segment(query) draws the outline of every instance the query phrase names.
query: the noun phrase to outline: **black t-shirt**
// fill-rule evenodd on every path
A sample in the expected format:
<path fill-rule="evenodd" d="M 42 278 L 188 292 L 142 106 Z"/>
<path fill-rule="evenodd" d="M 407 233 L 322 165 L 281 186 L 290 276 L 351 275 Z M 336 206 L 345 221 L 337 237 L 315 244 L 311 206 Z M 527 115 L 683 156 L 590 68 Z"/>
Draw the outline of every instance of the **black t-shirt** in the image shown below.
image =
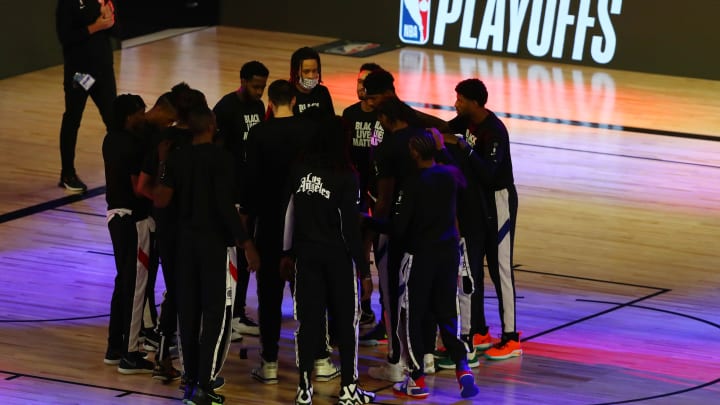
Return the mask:
<path fill-rule="evenodd" d="M 489 115 L 480 123 L 476 125 L 472 124 L 467 118 L 457 117 L 449 122 L 450 128 L 454 133 L 461 134 L 472 149 L 473 153 L 466 153 L 464 158 L 469 164 L 475 179 L 481 182 L 486 193 L 501 190 L 512 186 L 514 181 L 510 149 L 509 136 L 505 126 L 494 113 L 489 111 Z"/>
<path fill-rule="evenodd" d="M 295 87 L 293 87 L 294 91 L 294 95 L 296 99 L 296 103 L 293 109 L 293 113 L 296 115 L 301 114 L 309 108 L 316 107 L 325 112 L 331 116 L 335 116 L 335 111 L 329 91 L 325 86 L 319 84 L 314 88 L 312 89 L 310 93 L 303 93 Z"/>
<path fill-rule="evenodd" d="M 310 139 L 316 131 L 315 125 L 309 120 L 300 116 L 279 118 L 272 118 L 253 127 L 250 132 L 247 141 L 247 161 L 248 169 L 247 190 L 242 193 L 243 201 L 243 206 L 250 214 L 258 216 L 258 236 L 268 228 L 273 237 L 282 235 L 282 223 L 284 216 L 286 188 L 291 166 L 306 147 Z"/>
<path fill-rule="evenodd" d="M 367 112 L 362 110 L 360 101 L 344 109 L 342 117 L 351 141 L 350 155 L 354 165 L 359 174 L 360 186 L 361 193 L 363 194 L 370 189 L 372 151 L 383 140 L 384 130 L 377 119 L 377 113 L 373 111 Z"/>
<path fill-rule="evenodd" d="M 468 159 L 466 159 L 467 151 L 461 150 L 457 144 L 446 143 L 446 148 L 456 162 L 459 162 L 458 167 L 465 178 L 467 183 L 465 187 L 458 190 L 457 212 L 460 231 L 462 236 L 475 236 L 479 235 L 486 229 L 487 215 L 487 205 L 485 193 L 480 182 L 475 179 Z"/>
<path fill-rule="evenodd" d="M 131 176 L 138 176 L 140 172 L 146 151 L 145 144 L 140 136 L 126 131 L 114 131 L 109 132 L 104 138 L 102 148 L 105 169 L 106 189 L 106 201 L 108 205 L 108 210 L 122 208 L 132 210 L 134 218 L 141 219 L 147 217 L 151 204 L 150 200 L 135 195 L 132 183 Z"/>
<path fill-rule="evenodd" d="M 399 240 L 406 252 L 413 254 L 431 249 L 433 245 L 458 242 L 459 237 L 455 223 L 456 215 L 456 202 L 458 186 L 458 177 L 457 168 L 443 165 L 436 165 L 430 168 L 420 170 L 408 179 L 400 191 L 396 200 L 393 216 L 391 220 L 394 240 Z"/>
<path fill-rule="evenodd" d="M 369 276 L 369 266 L 364 256 L 357 211 L 359 191 L 356 174 L 351 171 L 336 171 L 325 168 L 313 168 L 305 165 L 295 166 L 290 176 L 289 188 L 292 193 L 292 242 L 293 249 L 298 256 L 313 257 L 313 255 L 324 257 L 329 251 L 344 250 L 354 261 L 361 276 Z"/>
<path fill-rule="evenodd" d="M 384 136 L 383 141 L 375 150 L 373 158 L 374 172 L 375 177 L 379 180 L 385 178 L 394 178 L 395 182 L 395 191 L 394 196 L 397 197 L 399 191 L 403 186 L 406 179 L 417 170 L 416 165 L 410 155 L 409 148 L 409 140 L 414 135 L 425 131 L 425 128 L 411 127 L 407 127 L 390 134 L 386 133 Z"/>
<path fill-rule="evenodd" d="M 217 103 L 213 109 L 216 117 L 218 132 L 217 138 L 228 150 L 232 152 L 236 160 L 241 157 L 244 161 L 244 144 L 251 127 L 259 123 L 264 118 L 265 112 L 265 108 L 264 103 L 260 100 L 251 100 L 245 101 L 240 98 L 239 91 L 235 91 L 222 97 Z"/>
<path fill-rule="evenodd" d="M 199 233 L 211 233 L 221 236 L 226 242 L 227 246 L 233 246 L 236 242 L 242 242 L 248 239 L 233 200 L 233 166 L 232 155 L 221 147 L 210 143 L 182 147 L 168 157 L 165 175 L 161 179 L 162 184 L 174 190 L 173 198 L 177 205 L 177 221 L 180 228 Z"/>

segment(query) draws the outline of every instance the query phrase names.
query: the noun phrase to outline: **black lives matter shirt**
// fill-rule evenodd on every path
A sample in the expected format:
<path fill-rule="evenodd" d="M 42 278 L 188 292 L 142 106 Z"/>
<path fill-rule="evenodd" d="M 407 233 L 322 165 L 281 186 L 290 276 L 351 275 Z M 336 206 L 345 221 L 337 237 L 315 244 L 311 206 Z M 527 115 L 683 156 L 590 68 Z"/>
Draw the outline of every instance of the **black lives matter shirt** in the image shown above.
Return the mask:
<path fill-rule="evenodd" d="M 106 135 L 103 141 L 102 150 L 105 170 L 106 188 L 106 199 L 108 210 L 121 208 L 133 210 L 133 217 L 139 220 L 148 216 L 151 205 L 150 200 L 135 195 L 132 183 L 131 176 L 139 176 L 146 152 L 146 145 L 138 135 L 124 130 L 113 130 Z"/>
<path fill-rule="evenodd" d="M 360 101 L 344 109 L 342 117 L 345 127 L 351 141 L 350 148 L 350 155 L 353 163 L 359 174 L 360 189 L 363 194 L 370 189 L 372 152 L 383 140 L 384 130 L 377 119 L 377 115 L 375 111 L 366 112 L 362 110 Z"/>
<path fill-rule="evenodd" d="M 260 100 L 253 100 L 245 101 L 240 98 L 239 90 L 234 92 L 227 94 L 220 99 L 213 109 L 216 116 L 218 131 L 218 138 L 227 149 L 232 152 L 236 159 L 240 158 L 244 159 L 244 145 L 250 129 L 255 125 L 261 122 L 265 114 L 265 108 L 264 103 Z"/>
<path fill-rule="evenodd" d="M 173 189 L 173 198 L 177 205 L 177 221 L 180 228 L 199 233 L 212 233 L 223 238 L 228 246 L 233 246 L 237 242 L 243 243 L 248 238 L 234 204 L 233 193 L 233 162 L 232 155 L 221 147 L 210 143 L 182 147 L 168 157 L 165 174 L 161 178 L 161 184 Z"/>
<path fill-rule="evenodd" d="M 369 275 L 369 266 L 364 256 L 357 211 L 359 189 L 356 175 L 351 171 L 335 171 L 325 168 L 312 168 L 306 165 L 299 165 L 292 170 L 288 187 L 291 192 L 291 205 L 288 210 L 292 215 L 288 217 L 292 222 L 292 247 L 297 256 L 314 257 L 324 257 L 330 252 L 339 250 L 347 253 L 354 261 L 359 274 L 364 277 Z"/>
<path fill-rule="evenodd" d="M 295 87 L 293 87 L 294 91 L 294 95 L 296 99 L 296 103 L 293 109 L 293 113 L 296 115 L 301 114 L 309 108 L 314 107 L 318 108 L 323 112 L 328 114 L 331 116 L 335 116 L 335 111 L 329 91 L 324 85 L 319 84 L 314 88 L 312 89 L 310 93 L 303 93 Z"/>

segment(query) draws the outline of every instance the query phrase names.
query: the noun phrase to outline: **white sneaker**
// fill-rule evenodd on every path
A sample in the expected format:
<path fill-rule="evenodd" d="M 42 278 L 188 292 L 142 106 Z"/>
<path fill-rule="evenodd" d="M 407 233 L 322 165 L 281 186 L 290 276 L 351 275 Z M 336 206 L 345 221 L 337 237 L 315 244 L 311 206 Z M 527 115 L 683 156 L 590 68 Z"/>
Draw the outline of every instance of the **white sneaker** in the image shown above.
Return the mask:
<path fill-rule="evenodd" d="M 339 376 L 341 372 L 340 369 L 333 364 L 329 357 L 323 359 L 319 359 L 315 361 L 314 368 L 315 380 L 317 381 L 324 382 L 329 381 Z"/>
<path fill-rule="evenodd" d="M 295 399 L 295 405 L 311 405 L 312 403 L 313 389 L 311 385 L 308 389 L 301 389 L 299 386 L 297 389 L 297 393 Z"/>
<path fill-rule="evenodd" d="M 261 359 L 261 367 L 252 369 L 251 373 L 254 378 L 264 384 L 278 384 L 279 380 L 277 375 L 278 371 L 278 362 L 267 362 Z"/>
<path fill-rule="evenodd" d="M 232 323 L 233 335 L 237 334 L 249 336 L 259 336 L 259 327 L 257 323 L 251 319 L 246 316 L 238 317 L 232 319 Z"/>
<path fill-rule="evenodd" d="M 371 403 L 375 398 L 375 393 L 361 389 L 357 384 L 349 384 L 351 385 L 341 386 L 340 391 L 338 402 L 338 405 L 358 405 Z"/>
<path fill-rule="evenodd" d="M 394 364 L 388 362 L 382 365 L 374 367 L 370 367 L 368 371 L 369 376 L 375 379 L 379 380 L 383 380 L 396 383 L 404 381 L 403 366 L 399 363 Z"/>
<path fill-rule="evenodd" d="M 424 372 L 426 375 L 433 374 L 436 372 L 435 364 L 434 360 L 435 360 L 433 353 L 429 353 L 424 355 L 423 359 L 424 363 Z"/>

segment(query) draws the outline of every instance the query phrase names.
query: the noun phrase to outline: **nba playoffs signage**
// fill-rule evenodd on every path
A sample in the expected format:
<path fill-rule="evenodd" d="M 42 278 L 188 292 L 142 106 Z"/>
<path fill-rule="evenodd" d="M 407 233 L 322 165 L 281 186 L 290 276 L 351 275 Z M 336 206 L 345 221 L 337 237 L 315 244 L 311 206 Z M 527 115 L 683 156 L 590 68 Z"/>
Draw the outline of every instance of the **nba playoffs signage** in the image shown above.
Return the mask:
<path fill-rule="evenodd" d="M 417 45 L 428 45 L 503 54 L 508 54 L 541 59 L 552 59 L 587 64 L 605 65 L 613 61 L 619 39 L 616 33 L 616 20 L 622 16 L 623 0 L 436 0 L 436 5 L 430 0 L 400 0 L 399 37 L 403 43 Z"/>

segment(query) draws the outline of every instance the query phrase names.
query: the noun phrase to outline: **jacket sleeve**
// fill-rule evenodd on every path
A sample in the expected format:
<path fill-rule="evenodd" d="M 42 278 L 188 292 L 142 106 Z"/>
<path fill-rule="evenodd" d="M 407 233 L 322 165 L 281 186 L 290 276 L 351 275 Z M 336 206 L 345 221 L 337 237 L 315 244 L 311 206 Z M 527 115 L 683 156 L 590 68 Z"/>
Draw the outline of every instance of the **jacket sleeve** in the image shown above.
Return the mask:
<path fill-rule="evenodd" d="M 492 185 L 498 168 L 503 162 L 508 146 L 508 139 L 507 134 L 503 134 L 498 130 L 493 130 L 489 138 L 489 144 L 484 146 L 488 149 L 484 152 L 481 144 L 480 137 L 474 146 L 470 149 L 465 151 L 467 160 L 473 173 L 484 185 Z"/>
<path fill-rule="evenodd" d="M 230 229 L 231 233 L 235 239 L 236 243 L 241 243 L 249 239 L 249 237 L 241 221 L 240 215 L 235 207 L 234 198 L 233 164 L 231 155 L 223 150 L 223 154 L 219 156 L 216 167 L 213 174 L 216 207 L 223 221 Z"/>

